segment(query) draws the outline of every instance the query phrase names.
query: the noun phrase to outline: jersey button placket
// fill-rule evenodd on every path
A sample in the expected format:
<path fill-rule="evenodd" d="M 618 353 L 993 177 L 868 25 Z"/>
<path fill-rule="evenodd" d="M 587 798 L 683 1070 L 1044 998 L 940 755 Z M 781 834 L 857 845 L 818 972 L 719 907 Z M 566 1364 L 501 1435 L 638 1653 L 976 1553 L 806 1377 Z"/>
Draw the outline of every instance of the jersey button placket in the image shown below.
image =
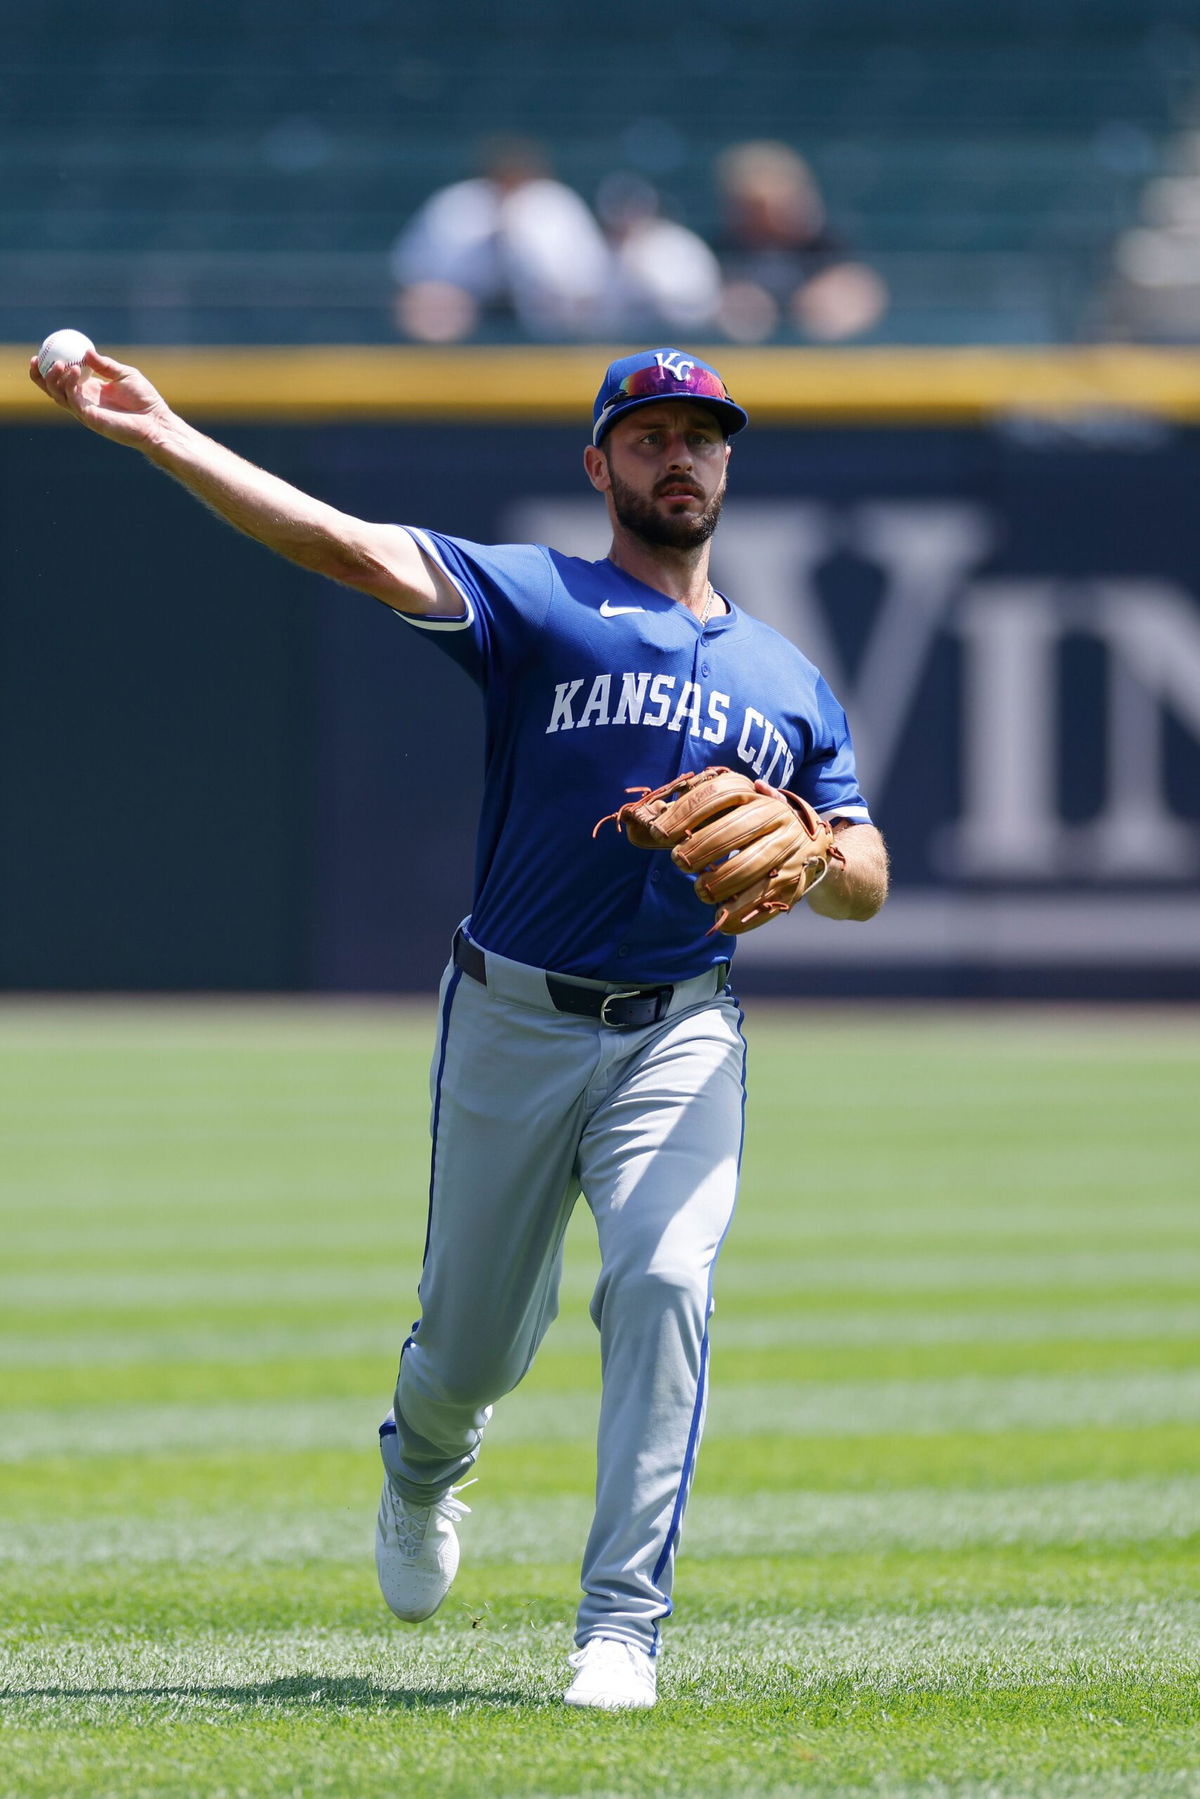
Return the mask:
<path fill-rule="evenodd" d="M 703 635 L 698 641 L 694 671 L 694 678 L 701 689 L 700 707 L 702 720 L 708 722 L 709 690 L 707 685 L 712 673 L 711 661 L 705 658 L 705 648 L 710 640 Z M 706 756 L 706 760 L 712 760 L 712 756 Z M 702 723 L 701 732 L 705 728 Z"/>

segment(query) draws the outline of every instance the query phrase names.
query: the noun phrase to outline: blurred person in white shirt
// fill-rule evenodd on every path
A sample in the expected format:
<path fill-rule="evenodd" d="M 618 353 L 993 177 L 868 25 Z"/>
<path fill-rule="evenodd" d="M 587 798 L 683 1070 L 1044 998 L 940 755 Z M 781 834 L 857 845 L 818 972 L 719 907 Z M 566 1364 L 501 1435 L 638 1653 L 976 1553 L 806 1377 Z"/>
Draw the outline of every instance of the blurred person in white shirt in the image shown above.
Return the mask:
<path fill-rule="evenodd" d="M 613 329 L 633 337 L 660 335 L 683 336 L 715 325 L 722 289 L 720 268 L 715 254 L 699 235 L 664 214 L 656 187 L 636 174 L 619 172 L 606 177 L 597 192 L 597 210 L 613 255 Z"/>
<path fill-rule="evenodd" d="M 545 154 L 533 140 L 505 136 L 484 145 L 481 174 L 436 191 L 414 215 L 395 242 L 390 255 L 397 327 L 404 335 L 422 342 L 454 342 L 470 336 L 486 318 L 513 319 L 524 333 L 534 338 L 586 338 L 601 327 L 611 285 L 611 255 L 601 228 L 582 197 L 551 175 Z"/>

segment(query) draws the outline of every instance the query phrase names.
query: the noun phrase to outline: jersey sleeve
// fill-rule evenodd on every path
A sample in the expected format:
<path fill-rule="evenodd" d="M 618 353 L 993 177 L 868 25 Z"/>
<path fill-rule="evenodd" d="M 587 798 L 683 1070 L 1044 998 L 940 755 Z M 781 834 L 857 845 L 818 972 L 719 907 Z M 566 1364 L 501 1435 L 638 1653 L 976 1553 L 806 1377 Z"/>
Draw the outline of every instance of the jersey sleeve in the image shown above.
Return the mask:
<path fill-rule="evenodd" d="M 816 719 L 810 753 L 796 769 L 791 785 L 824 818 L 840 817 L 857 823 L 871 823 L 870 811 L 859 787 L 853 744 L 846 714 L 823 678 L 819 677 L 816 684 Z"/>
<path fill-rule="evenodd" d="M 549 556 L 540 545 L 522 544 L 484 546 L 409 525 L 404 527 L 430 563 L 447 576 L 463 601 L 461 615 L 430 617 L 398 612 L 394 615 L 431 638 L 480 686 L 486 685 L 495 667 L 511 654 L 523 636 L 542 627 L 550 605 L 553 577 Z"/>

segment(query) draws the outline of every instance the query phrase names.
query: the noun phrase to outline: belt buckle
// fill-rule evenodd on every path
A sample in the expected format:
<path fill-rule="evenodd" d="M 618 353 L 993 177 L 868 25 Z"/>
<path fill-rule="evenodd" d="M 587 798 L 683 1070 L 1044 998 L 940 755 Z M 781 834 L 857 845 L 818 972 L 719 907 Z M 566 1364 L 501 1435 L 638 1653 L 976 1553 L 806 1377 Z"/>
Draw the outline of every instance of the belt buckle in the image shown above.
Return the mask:
<path fill-rule="evenodd" d="M 610 1028 L 618 1029 L 625 1028 L 608 1016 L 608 1008 L 611 1002 L 640 997 L 641 989 L 635 988 L 624 990 L 619 990 L 605 995 L 601 1005 L 599 1014 L 600 1022 Z"/>

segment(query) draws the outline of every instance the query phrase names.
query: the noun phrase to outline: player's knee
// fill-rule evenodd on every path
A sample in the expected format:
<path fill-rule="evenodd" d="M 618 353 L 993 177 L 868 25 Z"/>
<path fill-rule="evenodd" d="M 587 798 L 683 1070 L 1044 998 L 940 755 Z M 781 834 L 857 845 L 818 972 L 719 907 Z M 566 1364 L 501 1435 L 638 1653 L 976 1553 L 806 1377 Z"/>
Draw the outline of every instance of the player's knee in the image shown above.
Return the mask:
<path fill-rule="evenodd" d="M 484 1412 L 518 1383 L 526 1369 L 510 1354 L 487 1354 L 477 1347 L 454 1345 L 451 1352 L 425 1338 L 405 1353 L 396 1397 L 415 1429 L 436 1439 L 445 1420 Z"/>
<path fill-rule="evenodd" d="M 641 1320 L 673 1315 L 707 1319 L 710 1302 L 710 1265 L 682 1261 L 656 1260 L 650 1264 L 627 1263 L 611 1269 L 596 1287 L 591 1309 L 594 1322 L 599 1325 L 605 1311 L 612 1305 Z"/>
<path fill-rule="evenodd" d="M 517 1385 L 526 1369 L 508 1359 L 494 1362 L 464 1364 L 444 1370 L 438 1382 L 438 1396 L 440 1403 L 457 1411 L 477 1411 L 491 1406 Z"/>

